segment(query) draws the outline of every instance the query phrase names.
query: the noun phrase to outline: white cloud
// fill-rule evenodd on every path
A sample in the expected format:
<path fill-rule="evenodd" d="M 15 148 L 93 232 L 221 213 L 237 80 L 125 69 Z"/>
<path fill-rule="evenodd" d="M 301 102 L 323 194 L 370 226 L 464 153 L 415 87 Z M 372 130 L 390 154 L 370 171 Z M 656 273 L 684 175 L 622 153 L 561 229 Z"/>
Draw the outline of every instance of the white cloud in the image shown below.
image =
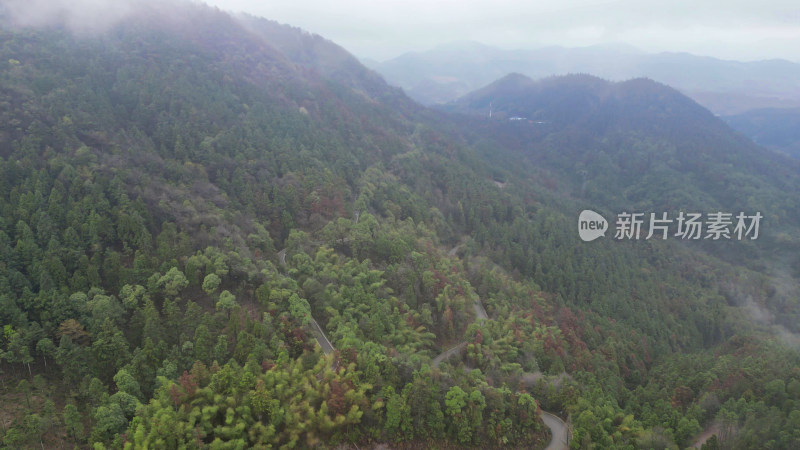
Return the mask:
<path fill-rule="evenodd" d="M 136 0 L 117 0 L 113 1 L 95 0 L 4 0 L 4 7 L 17 24 L 24 26 L 39 26 L 55 24 L 63 24 L 77 31 L 100 31 L 123 19 L 132 9 Z"/>

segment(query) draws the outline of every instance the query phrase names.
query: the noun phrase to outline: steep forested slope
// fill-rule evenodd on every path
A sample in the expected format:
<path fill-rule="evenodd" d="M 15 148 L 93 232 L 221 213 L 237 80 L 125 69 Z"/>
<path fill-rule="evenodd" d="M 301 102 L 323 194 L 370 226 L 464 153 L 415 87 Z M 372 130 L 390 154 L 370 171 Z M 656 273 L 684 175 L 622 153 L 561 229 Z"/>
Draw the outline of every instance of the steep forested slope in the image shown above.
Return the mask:
<path fill-rule="evenodd" d="M 585 200 L 572 194 L 572 178 L 557 179 L 567 170 L 521 155 L 513 133 L 420 108 L 329 41 L 286 26 L 198 6 L 174 6 L 164 10 L 140 10 L 102 34 L 76 35 L 62 28 L 21 29 L 5 23 L 0 31 L 0 315 L 2 326 L 2 442 L 9 447 L 75 445 L 98 448 L 252 447 L 390 443 L 402 446 L 544 446 L 549 437 L 538 416 L 540 406 L 572 420 L 575 446 L 686 445 L 701 425 L 718 417 L 734 431 L 724 438 L 745 446 L 768 438 L 786 449 L 797 443 L 798 356 L 747 317 L 750 308 L 797 311 L 773 276 L 755 265 L 729 265 L 712 254 L 666 242 L 581 244 L 572 223 Z M 313 315 L 337 350 L 324 356 L 309 325 Z M 465 339 L 464 353 L 433 368 L 436 355 Z M 639 133 L 678 144 L 681 138 L 644 127 Z M 772 163 L 776 181 L 794 190 L 796 181 Z M 779 221 L 791 232 L 795 213 L 791 203 Z M 694 181 L 686 188 L 715 198 L 716 192 Z M 725 162 L 746 175 L 751 160 Z M 489 320 L 477 320 L 478 301 L 487 308 Z M 603 210 L 623 204 L 597 196 Z"/>

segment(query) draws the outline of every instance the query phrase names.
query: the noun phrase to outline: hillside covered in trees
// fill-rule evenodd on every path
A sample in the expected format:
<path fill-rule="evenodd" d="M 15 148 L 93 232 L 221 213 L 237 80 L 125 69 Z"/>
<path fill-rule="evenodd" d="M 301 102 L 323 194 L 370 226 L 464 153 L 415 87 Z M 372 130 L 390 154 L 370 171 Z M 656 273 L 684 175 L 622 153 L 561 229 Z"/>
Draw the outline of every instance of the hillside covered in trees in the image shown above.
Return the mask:
<path fill-rule="evenodd" d="M 796 448 L 800 443 L 800 358 L 794 338 L 798 321 L 798 173 L 796 164 L 751 144 L 682 95 L 644 79 L 614 86 L 590 77 L 566 77 L 535 85 L 513 77 L 484 99 L 478 90 L 445 112 L 423 109 L 331 42 L 300 29 L 191 4 L 137 10 L 104 32 L 75 33 L 64 27 L 25 28 L 0 17 L 0 361 L 0 441 L 4 447 L 152 448 L 393 447 L 543 448 L 551 440 L 540 411 L 550 411 L 570 423 L 573 448 L 685 448 L 706 426 L 721 430 L 711 442 L 729 448 Z M 760 210 L 766 217 L 759 240 L 715 244 L 664 240 L 580 242 L 575 225 L 578 211 L 588 207 L 601 211 Z M 483 117 L 485 100 L 502 108 L 493 121 Z M 314 322 L 323 330 L 334 350 L 323 352 Z M 447 359 L 436 357 L 460 343 L 460 350 Z M 500 100 L 505 89 L 517 104 Z"/>

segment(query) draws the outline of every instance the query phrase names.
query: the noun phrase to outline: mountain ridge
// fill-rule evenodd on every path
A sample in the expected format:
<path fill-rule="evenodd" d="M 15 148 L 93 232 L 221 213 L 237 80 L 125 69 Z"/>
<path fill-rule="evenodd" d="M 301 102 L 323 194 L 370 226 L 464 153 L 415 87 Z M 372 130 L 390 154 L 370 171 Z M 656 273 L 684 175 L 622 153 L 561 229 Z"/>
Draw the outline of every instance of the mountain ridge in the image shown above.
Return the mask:
<path fill-rule="evenodd" d="M 754 107 L 800 105 L 800 87 L 797 83 L 800 64 L 778 59 L 747 62 L 720 59 L 681 52 L 641 53 L 613 46 L 577 48 L 547 47 L 530 50 L 502 50 L 488 46 L 481 46 L 478 50 L 469 47 L 460 51 L 434 49 L 429 51 L 411 52 L 372 66 L 392 83 L 402 87 L 414 99 L 424 104 L 445 103 L 465 94 L 510 72 L 520 72 L 535 78 L 540 78 L 567 73 L 584 72 L 615 80 L 639 77 L 649 77 L 677 88 L 718 114 L 730 114 Z"/>
<path fill-rule="evenodd" d="M 772 185 L 775 190 L 798 189 L 797 174 L 800 169 L 797 162 L 755 145 L 744 136 L 733 131 L 725 122 L 691 99 L 669 86 L 644 78 L 611 82 L 589 75 L 572 75 L 553 77 L 535 81 L 522 75 L 510 75 L 440 108 L 448 111 L 468 114 L 488 133 L 496 134 L 529 157 L 557 169 L 565 180 L 572 180 L 574 190 L 592 184 L 591 165 L 601 155 L 611 158 L 622 172 L 623 183 L 603 184 L 595 188 L 601 191 L 618 192 L 626 188 L 625 183 L 637 184 L 645 180 L 648 169 L 641 173 L 638 168 L 659 166 L 678 179 L 690 173 L 707 192 L 728 193 L 718 197 L 732 207 L 736 202 L 727 185 L 724 167 L 729 164 L 748 168 L 748 176 L 756 177 L 739 187 L 757 190 L 764 184 Z M 789 202 L 782 220 L 796 221 L 800 216 L 797 204 Z M 648 142 L 636 157 L 630 149 L 642 146 L 642 141 Z M 588 170 L 591 176 L 576 176 L 575 171 Z M 646 166 L 629 166 L 630 162 L 637 159 Z M 749 207 L 756 210 L 759 206 L 758 202 L 749 202 Z M 487 119 L 490 106 L 493 111 L 493 120 Z M 669 209 L 682 207 L 668 201 Z M 662 183 L 679 188 L 663 178 Z M 698 192 L 696 198 L 708 197 Z M 643 185 L 632 190 L 646 189 Z"/>

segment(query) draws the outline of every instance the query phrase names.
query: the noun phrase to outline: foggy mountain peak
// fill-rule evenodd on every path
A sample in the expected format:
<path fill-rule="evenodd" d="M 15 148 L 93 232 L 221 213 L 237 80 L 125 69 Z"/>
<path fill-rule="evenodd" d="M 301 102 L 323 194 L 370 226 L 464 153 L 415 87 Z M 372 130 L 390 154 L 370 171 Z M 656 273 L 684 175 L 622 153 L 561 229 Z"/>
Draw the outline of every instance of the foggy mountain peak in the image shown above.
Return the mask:
<path fill-rule="evenodd" d="M 95 33 L 104 31 L 126 18 L 129 14 L 143 7 L 151 7 L 157 4 L 154 0 L 117 0 L 113 1 L 97 0 L 7 0 L 0 8 L 5 20 L 16 26 L 27 27 L 62 26 L 79 33 Z"/>

